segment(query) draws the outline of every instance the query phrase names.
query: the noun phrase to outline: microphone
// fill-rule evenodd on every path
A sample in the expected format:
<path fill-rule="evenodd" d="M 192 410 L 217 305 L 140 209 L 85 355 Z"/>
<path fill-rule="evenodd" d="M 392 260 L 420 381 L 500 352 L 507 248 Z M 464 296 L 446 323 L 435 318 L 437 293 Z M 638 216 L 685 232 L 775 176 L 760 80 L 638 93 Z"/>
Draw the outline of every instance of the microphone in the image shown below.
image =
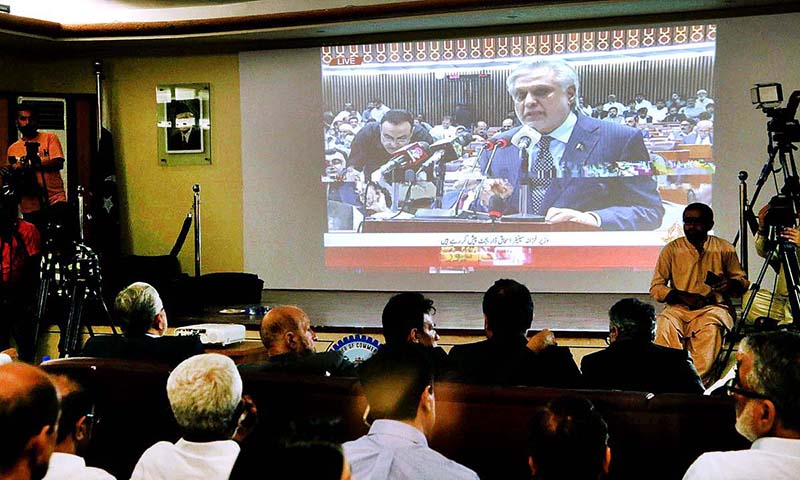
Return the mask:
<path fill-rule="evenodd" d="M 496 221 L 502 217 L 505 206 L 505 202 L 501 196 L 497 194 L 493 194 L 489 199 L 488 204 L 488 214 L 493 222 Z"/>
<path fill-rule="evenodd" d="M 414 167 L 431 156 L 430 145 L 426 142 L 414 142 L 403 147 L 394 153 L 392 158 L 378 169 L 383 176 L 398 167 Z"/>
<path fill-rule="evenodd" d="M 529 174 L 529 154 L 528 149 L 531 145 L 532 141 L 531 137 L 527 136 L 521 136 L 518 141 L 517 146 L 519 150 L 521 179 L 527 178 Z"/>
<path fill-rule="evenodd" d="M 416 181 L 416 173 L 413 168 L 412 168 L 405 170 L 404 176 L 405 182 L 405 183 L 413 185 Z"/>

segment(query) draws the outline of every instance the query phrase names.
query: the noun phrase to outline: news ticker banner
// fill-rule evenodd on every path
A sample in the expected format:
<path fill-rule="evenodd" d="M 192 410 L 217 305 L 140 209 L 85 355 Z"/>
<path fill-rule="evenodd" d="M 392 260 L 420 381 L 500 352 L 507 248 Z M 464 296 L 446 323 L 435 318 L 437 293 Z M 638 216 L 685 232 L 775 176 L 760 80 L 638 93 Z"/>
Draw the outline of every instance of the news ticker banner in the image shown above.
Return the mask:
<path fill-rule="evenodd" d="M 408 269 L 416 271 L 454 268 L 459 269 L 500 267 L 548 270 L 597 270 L 615 268 L 643 271 L 652 270 L 662 246 L 678 236 L 672 230 L 645 232 L 544 232 L 526 233 L 522 232 L 448 233 L 325 233 L 325 261 L 328 268 Z"/>

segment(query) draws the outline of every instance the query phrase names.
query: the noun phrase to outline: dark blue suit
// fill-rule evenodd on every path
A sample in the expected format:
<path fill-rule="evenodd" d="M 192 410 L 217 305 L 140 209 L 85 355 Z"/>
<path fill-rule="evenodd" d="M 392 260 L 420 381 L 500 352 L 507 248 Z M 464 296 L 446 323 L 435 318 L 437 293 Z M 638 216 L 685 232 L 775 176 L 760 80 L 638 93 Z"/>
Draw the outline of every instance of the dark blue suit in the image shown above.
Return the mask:
<path fill-rule="evenodd" d="M 539 212 L 531 212 L 544 215 L 550 207 L 564 208 L 593 212 L 600 217 L 602 230 L 651 230 L 660 226 L 664 211 L 654 178 L 647 176 L 621 177 L 554 178 L 547 189 Z M 602 165 L 620 161 L 649 161 L 649 155 L 643 142 L 642 135 L 638 129 L 602 121 L 579 114 L 560 163 L 574 168 L 589 165 Z M 488 173 L 489 177 L 506 179 L 516 188 L 507 203 L 506 213 L 517 212 L 521 160 L 519 149 L 511 145 L 496 152 Z M 480 160 L 480 168 L 485 171 L 490 152 L 484 152 Z M 509 139 L 522 127 L 517 127 L 497 136 Z M 531 165 L 536 160 L 531 157 Z"/>

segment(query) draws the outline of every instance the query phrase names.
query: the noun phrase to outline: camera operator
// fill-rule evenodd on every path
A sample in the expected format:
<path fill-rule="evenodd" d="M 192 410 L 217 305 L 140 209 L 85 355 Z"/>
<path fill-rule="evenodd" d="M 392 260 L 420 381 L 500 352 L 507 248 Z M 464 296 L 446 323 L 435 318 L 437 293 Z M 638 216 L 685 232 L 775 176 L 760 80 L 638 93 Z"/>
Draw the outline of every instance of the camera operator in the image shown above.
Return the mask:
<path fill-rule="evenodd" d="M 774 288 L 774 292 L 764 289 L 758 291 L 746 320 L 751 322 L 760 317 L 767 317 L 775 320 L 780 324 L 786 324 L 791 323 L 793 318 L 788 298 L 788 291 L 784 269 L 780 262 L 780 258 L 776 254 L 769 260 L 778 272 L 778 278 Z M 796 246 L 800 246 L 800 231 L 796 226 L 784 227 L 770 227 L 775 221 L 768 217 L 771 207 L 772 200 L 758 212 L 758 232 L 755 238 L 755 244 L 758 255 L 765 259 L 769 253 L 774 252 L 776 241 L 788 242 Z M 791 221 L 787 218 L 784 223 L 796 224 L 796 220 Z M 775 232 L 771 236 L 768 228 L 774 228 Z M 743 298 L 743 303 L 747 302 L 747 296 Z M 800 254 L 800 250 L 796 250 L 796 254 Z M 748 291 L 748 296 L 752 294 Z"/>
<path fill-rule="evenodd" d="M 12 334 L 16 342 L 20 359 L 31 362 L 35 354 L 33 342 L 32 306 L 34 302 L 38 269 L 40 258 L 40 236 L 35 226 L 26 221 L 19 219 L 17 199 L 9 187 L 4 185 L 0 190 L 0 351 L 8 347 Z"/>
<path fill-rule="evenodd" d="M 32 223 L 43 233 L 48 222 L 64 227 L 68 215 L 67 205 L 63 182 L 59 172 L 64 166 L 64 154 L 60 142 L 55 134 L 38 131 L 39 125 L 38 113 L 32 105 L 21 104 L 17 108 L 16 125 L 23 137 L 8 148 L 8 158 L 4 159 L 0 158 L 0 167 L 4 170 L 3 183 L 16 183 L 12 187 L 20 197 L 20 209 L 25 220 Z M 38 151 L 33 151 L 34 143 L 38 143 Z"/>

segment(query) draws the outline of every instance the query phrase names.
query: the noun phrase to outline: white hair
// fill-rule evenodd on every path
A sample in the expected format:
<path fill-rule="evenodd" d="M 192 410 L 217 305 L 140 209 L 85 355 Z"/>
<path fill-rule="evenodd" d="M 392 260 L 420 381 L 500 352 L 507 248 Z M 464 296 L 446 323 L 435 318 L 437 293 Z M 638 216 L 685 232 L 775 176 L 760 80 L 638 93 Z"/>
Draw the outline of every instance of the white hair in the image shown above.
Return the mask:
<path fill-rule="evenodd" d="M 124 289 L 116 296 L 114 307 L 120 321 L 126 333 L 132 336 L 144 335 L 147 330 L 153 326 L 155 317 L 164 307 L 159 295 L 155 288 L 145 282 L 135 282 Z"/>
<path fill-rule="evenodd" d="M 212 353 L 196 355 L 181 362 L 171 373 L 167 381 L 167 393 L 174 417 L 185 436 L 187 432 L 201 436 L 223 435 L 230 431 L 235 424 L 235 414 L 242 397 L 243 384 L 239 373 L 233 361 L 227 356 Z"/>
<path fill-rule="evenodd" d="M 579 76 L 575 69 L 568 63 L 562 59 L 551 57 L 533 57 L 516 65 L 506 80 L 507 91 L 513 96 L 515 84 L 518 77 L 525 74 L 541 68 L 547 68 L 554 72 L 556 80 L 565 92 L 572 85 L 575 90 L 575 95 L 570 105 L 574 108 L 576 99 L 580 96 L 580 81 Z"/>

